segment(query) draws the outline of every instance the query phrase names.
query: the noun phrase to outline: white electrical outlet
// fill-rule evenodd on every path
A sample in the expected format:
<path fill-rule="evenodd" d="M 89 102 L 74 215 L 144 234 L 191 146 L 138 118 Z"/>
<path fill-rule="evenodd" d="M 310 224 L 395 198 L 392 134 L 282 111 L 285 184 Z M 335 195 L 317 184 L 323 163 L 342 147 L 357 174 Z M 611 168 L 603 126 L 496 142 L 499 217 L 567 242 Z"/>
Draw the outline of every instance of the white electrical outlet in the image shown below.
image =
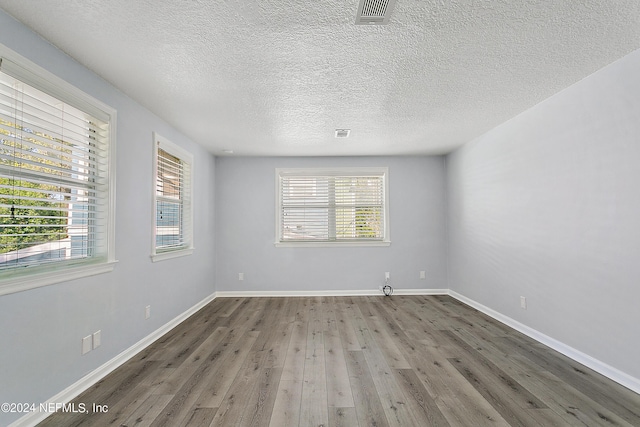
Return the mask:
<path fill-rule="evenodd" d="M 238 279 L 239 281 L 243 281 L 244 279 L 244 273 L 238 273 Z"/>
<path fill-rule="evenodd" d="M 527 306 L 526 302 L 526 298 L 523 296 L 520 297 L 520 302 L 521 308 L 526 310 Z"/>
<path fill-rule="evenodd" d="M 420 271 L 420 279 L 426 279 L 426 271 Z"/>
<path fill-rule="evenodd" d="M 84 337 L 82 340 L 82 355 L 86 354 L 87 353 L 92 350 L 92 335 L 91 335 Z"/>
<path fill-rule="evenodd" d="M 385 279 L 389 279 L 390 277 L 390 272 L 385 272 Z"/>
<path fill-rule="evenodd" d="M 94 349 L 98 348 L 101 344 L 101 330 L 99 330 L 93 333 L 93 349 Z"/>
<path fill-rule="evenodd" d="M 149 305 L 148 304 L 145 308 L 145 319 L 149 319 L 151 314 L 151 306 Z"/>

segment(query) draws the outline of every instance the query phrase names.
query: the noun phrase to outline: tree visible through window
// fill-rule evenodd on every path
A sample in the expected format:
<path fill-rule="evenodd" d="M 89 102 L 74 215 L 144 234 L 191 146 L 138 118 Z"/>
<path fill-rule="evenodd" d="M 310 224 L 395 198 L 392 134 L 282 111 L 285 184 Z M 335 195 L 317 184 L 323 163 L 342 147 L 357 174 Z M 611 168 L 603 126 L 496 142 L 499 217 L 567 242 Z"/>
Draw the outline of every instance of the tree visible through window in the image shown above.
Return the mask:
<path fill-rule="evenodd" d="M 279 198 L 278 207 L 278 233 L 277 242 L 388 242 L 386 190 L 386 167 L 368 170 L 317 170 L 313 169 L 301 170 L 291 170 L 281 169 L 277 171 Z"/>
<path fill-rule="evenodd" d="M 108 161 L 109 143 L 109 115 L 82 101 L 78 101 L 81 106 L 74 106 L 21 80 L 23 73 L 28 81 L 30 74 L 3 58 L 0 68 L 0 271 L 55 262 L 101 258 L 106 261 L 108 256 L 109 165 Z M 40 85 L 42 81 L 33 77 Z"/>
<path fill-rule="evenodd" d="M 374 239 L 381 240 L 384 236 L 383 189 L 381 185 L 381 177 L 334 177 L 335 195 L 336 212 L 336 239 Z"/>
<path fill-rule="evenodd" d="M 57 201 L 55 194 L 59 189 L 49 185 L 7 178 L 0 178 L 0 254 L 17 251 L 39 244 L 59 240 L 67 239 L 68 216 L 66 212 L 68 208 L 69 198 Z"/>

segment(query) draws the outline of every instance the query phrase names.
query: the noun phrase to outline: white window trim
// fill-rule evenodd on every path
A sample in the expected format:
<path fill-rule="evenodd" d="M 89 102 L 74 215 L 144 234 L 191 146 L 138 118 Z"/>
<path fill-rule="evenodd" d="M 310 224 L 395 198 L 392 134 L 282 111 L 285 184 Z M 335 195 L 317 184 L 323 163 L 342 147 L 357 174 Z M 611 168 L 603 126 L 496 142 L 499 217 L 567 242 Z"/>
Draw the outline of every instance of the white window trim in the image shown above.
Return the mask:
<path fill-rule="evenodd" d="M 275 191 L 276 195 L 275 210 L 275 247 L 373 247 L 390 246 L 391 242 L 389 214 L 389 191 L 388 178 L 389 174 L 388 167 L 337 167 L 335 168 L 276 168 L 275 173 Z M 384 223 L 385 235 L 383 240 L 375 241 L 322 241 L 316 242 L 306 241 L 302 242 L 288 241 L 281 241 L 281 230 L 280 228 L 282 195 L 280 189 L 281 181 L 281 177 L 287 175 L 294 176 L 307 175 L 312 176 L 316 175 L 335 176 L 359 176 L 368 174 L 383 175 L 384 194 L 385 198 L 384 203 Z"/>
<path fill-rule="evenodd" d="M 194 252 L 193 238 L 194 240 L 193 226 L 194 182 L 193 178 L 194 174 L 194 164 L 193 155 L 189 152 L 181 147 L 173 143 L 156 132 L 153 132 L 153 179 L 152 222 L 152 232 L 151 261 L 156 262 L 190 255 Z M 156 243 L 156 204 L 157 200 L 156 193 L 156 182 L 158 171 L 157 166 L 158 148 L 160 145 L 164 151 L 175 156 L 188 163 L 190 168 L 190 187 L 188 215 L 188 219 L 189 229 L 187 230 L 188 240 L 187 245 L 183 247 L 161 252 L 157 252 Z"/>
<path fill-rule="evenodd" d="M 113 270 L 117 261 L 115 257 L 115 204 L 116 174 L 115 161 L 116 157 L 117 113 L 115 109 L 96 99 L 52 73 L 28 60 L 0 43 L 0 57 L 5 58 L 21 67 L 32 76 L 35 81 L 29 82 L 36 87 L 73 103 L 90 106 L 101 111 L 109 117 L 109 128 L 108 177 L 109 187 L 107 217 L 107 250 L 106 257 L 75 262 L 52 264 L 16 270 L 0 279 L 0 296 L 81 278 L 109 272 Z"/>

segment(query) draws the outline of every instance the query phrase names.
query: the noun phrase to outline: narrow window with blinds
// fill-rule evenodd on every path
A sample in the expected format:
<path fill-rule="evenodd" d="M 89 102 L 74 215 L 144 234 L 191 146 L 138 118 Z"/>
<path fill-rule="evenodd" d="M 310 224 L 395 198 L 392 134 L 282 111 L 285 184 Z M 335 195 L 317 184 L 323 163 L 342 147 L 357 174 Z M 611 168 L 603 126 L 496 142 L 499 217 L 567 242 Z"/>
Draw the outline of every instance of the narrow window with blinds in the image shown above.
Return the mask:
<path fill-rule="evenodd" d="M 352 169 L 280 169 L 276 170 L 278 200 L 277 204 L 276 245 L 315 245 L 319 244 L 382 245 L 389 245 L 387 181 L 388 172 L 386 168 L 356 168 Z"/>
<path fill-rule="evenodd" d="M 186 255 L 192 252 L 191 185 L 191 178 L 192 156 L 181 148 L 157 134 L 154 134 L 155 160 L 155 187 L 154 208 L 155 212 L 154 231 L 154 242 L 152 257 L 154 261 L 165 258 Z"/>
<path fill-rule="evenodd" d="M 112 261 L 109 222 L 110 208 L 110 190 L 109 157 L 111 140 L 110 122 L 116 111 L 107 112 L 94 100 L 78 91 L 71 92 L 64 87 L 53 85 L 47 78 L 2 57 L 0 66 L 0 278 L 32 273 L 47 273 L 60 267 Z"/>

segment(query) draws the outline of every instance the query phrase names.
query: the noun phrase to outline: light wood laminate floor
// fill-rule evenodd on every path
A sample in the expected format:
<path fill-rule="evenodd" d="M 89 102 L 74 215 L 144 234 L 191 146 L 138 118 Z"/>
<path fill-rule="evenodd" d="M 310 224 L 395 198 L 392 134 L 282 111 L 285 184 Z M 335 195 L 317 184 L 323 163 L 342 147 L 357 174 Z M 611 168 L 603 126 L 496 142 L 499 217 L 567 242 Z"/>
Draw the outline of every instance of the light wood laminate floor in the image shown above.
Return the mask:
<path fill-rule="evenodd" d="M 640 396 L 448 296 L 218 298 L 74 400 L 90 409 L 94 403 L 108 406 L 108 413 L 73 414 L 56 413 L 40 424 L 44 426 L 349 426 L 640 426 Z"/>

